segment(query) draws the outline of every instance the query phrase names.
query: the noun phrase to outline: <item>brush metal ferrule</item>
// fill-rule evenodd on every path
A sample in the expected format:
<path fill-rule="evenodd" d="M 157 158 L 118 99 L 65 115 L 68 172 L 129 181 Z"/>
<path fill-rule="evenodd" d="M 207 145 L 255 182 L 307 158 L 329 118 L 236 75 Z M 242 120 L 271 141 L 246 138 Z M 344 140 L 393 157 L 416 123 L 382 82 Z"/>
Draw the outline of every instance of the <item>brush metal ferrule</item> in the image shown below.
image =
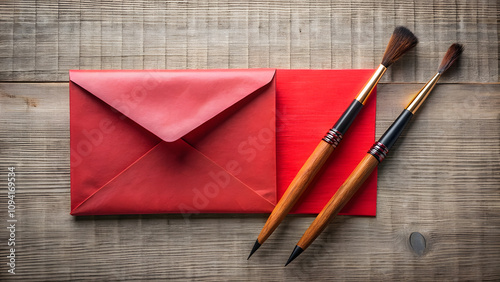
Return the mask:
<path fill-rule="evenodd" d="M 422 87 L 418 93 L 408 105 L 406 108 L 409 112 L 410 111 L 413 115 L 423 103 L 426 99 L 436 84 L 439 79 L 441 75 L 440 73 L 436 73 L 434 77 L 425 84 L 423 88 Z"/>
<path fill-rule="evenodd" d="M 364 105 L 369 96 L 387 69 L 384 65 L 380 64 L 379 66 L 368 82 L 365 85 L 358 95 L 355 99 Z"/>

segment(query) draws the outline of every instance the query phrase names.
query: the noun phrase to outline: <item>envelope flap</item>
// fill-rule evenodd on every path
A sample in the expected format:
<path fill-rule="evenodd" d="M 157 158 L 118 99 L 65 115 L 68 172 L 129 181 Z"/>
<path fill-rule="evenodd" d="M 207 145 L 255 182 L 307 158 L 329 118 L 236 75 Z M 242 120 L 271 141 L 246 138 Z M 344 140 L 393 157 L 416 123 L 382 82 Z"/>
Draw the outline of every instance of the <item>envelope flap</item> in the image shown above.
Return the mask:
<path fill-rule="evenodd" d="M 70 80 L 94 95 L 115 109 L 167 142 L 175 141 L 239 101 L 271 82 L 275 73 L 275 69 L 248 69 L 244 70 L 104 70 L 70 70 Z"/>

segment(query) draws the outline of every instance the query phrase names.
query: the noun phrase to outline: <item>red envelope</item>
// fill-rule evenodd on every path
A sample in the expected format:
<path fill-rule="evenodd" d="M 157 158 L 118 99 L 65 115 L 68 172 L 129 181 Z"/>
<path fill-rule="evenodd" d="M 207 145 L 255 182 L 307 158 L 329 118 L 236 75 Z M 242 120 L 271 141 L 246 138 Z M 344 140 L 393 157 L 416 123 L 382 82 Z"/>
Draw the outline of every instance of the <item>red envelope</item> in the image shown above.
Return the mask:
<path fill-rule="evenodd" d="M 326 71 L 252 69 L 244 70 L 70 71 L 71 188 L 71 215 L 174 213 L 259 213 L 270 212 L 293 176 L 298 163 L 302 164 L 324 134 L 352 100 L 373 71 L 350 71 L 353 78 L 345 80 L 340 71 Z M 361 138 L 351 140 L 355 145 L 340 150 L 348 160 L 335 173 L 335 181 L 343 181 L 359 160 L 355 157 L 364 153 L 374 141 L 375 103 L 368 103 L 365 117 L 359 116 L 360 122 L 355 122 L 348 136 L 362 130 Z M 314 187 L 295 211 L 306 213 L 317 213 L 336 190 L 328 174 Z M 358 214 L 375 215 L 376 178 L 371 178 L 356 198 L 351 213 Z M 321 89 L 329 86 L 335 76 L 342 86 L 331 89 Z M 301 111 L 313 111 L 315 118 L 302 115 Z M 334 92 L 325 90 L 342 90 L 341 100 Z M 276 140 L 283 150 L 276 149 Z M 310 107 L 312 101 L 316 101 L 316 107 Z M 295 118 L 303 119 L 297 125 Z M 316 124 L 315 119 L 326 120 Z M 299 134 L 296 138 L 288 133 Z M 301 133 L 296 131 L 308 127 Z"/>

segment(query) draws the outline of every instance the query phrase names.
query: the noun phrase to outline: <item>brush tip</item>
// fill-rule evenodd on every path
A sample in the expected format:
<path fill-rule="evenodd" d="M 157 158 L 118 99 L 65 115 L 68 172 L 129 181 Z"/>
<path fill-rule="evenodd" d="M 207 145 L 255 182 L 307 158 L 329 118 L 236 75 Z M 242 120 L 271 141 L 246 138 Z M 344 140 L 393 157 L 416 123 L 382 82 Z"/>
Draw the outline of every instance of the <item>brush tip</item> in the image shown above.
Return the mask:
<path fill-rule="evenodd" d="M 258 249 L 259 249 L 261 245 L 258 241 L 259 240 L 256 240 L 252 249 L 247 259 L 248 260 L 257 250 Z"/>
<path fill-rule="evenodd" d="M 285 263 L 285 267 L 301 254 L 304 250 L 300 247 L 296 245 L 289 258 L 286 264 Z"/>
<path fill-rule="evenodd" d="M 464 48 L 463 45 L 457 43 L 453 43 L 448 49 L 439 67 L 438 72 L 441 74 L 447 70 L 458 58 L 463 52 Z"/>
<path fill-rule="evenodd" d="M 393 33 L 386 48 L 381 64 L 385 66 L 386 68 L 396 61 L 405 53 L 409 50 L 414 47 L 418 44 L 418 39 L 407 27 L 399 26 L 395 28 Z"/>

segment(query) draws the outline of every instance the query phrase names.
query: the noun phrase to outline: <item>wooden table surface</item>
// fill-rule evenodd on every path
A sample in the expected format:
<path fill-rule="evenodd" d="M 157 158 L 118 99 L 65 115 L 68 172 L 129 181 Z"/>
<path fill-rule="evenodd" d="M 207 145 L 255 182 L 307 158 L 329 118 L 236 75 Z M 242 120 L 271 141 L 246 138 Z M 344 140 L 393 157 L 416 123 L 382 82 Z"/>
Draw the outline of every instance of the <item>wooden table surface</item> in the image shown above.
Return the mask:
<path fill-rule="evenodd" d="M 0 173 L 0 280 L 150 280 L 154 278 L 185 280 L 264 280 L 268 281 L 295 280 L 407 281 L 500 280 L 500 156 L 499 5 L 497 0 L 457 1 L 284 1 L 106 1 L 96 2 L 80 0 L 50 1 L 4 1 L 0 1 Z M 310 216 L 289 216 L 263 247 L 247 262 L 246 257 L 266 219 L 266 215 L 156 215 L 73 217 L 69 215 L 70 203 L 68 69 L 159 69 L 252 68 L 256 67 L 322 69 L 373 68 L 378 65 L 392 30 L 396 25 L 406 25 L 420 38 L 419 46 L 389 69 L 378 89 L 377 138 L 390 125 L 410 98 L 435 71 L 446 49 L 453 41 L 464 44 L 465 52 L 457 65 L 445 75 L 379 170 L 377 217 L 339 216 L 311 247 L 287 268 L 282 267 L 296 242 L 314 218 Z M 16 275 L 8 274 L 7 172 L 12 165 L 16 172 Z M 419 232 L 426 239 L 426 248 L 420 252 L 409 245 L 411 232 Z"/>

